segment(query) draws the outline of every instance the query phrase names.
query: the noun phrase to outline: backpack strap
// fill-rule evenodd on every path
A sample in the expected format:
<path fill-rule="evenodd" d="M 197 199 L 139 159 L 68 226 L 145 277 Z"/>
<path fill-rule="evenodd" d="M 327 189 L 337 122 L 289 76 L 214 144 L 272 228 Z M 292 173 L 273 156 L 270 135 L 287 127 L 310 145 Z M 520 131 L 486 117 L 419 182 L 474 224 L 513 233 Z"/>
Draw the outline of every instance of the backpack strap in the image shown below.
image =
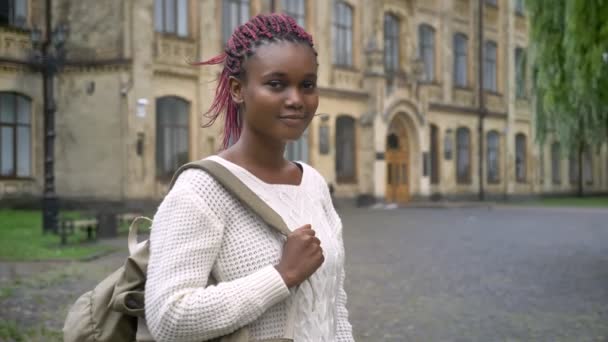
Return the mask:
<path fill-rule="evenodd" d="M 219 163 L 208 159 L 204 159 L 182 165 L 175 173 L 168 188 L 171 189 L 182 172 L 189 169 L 199 169 L 208 173 L 245 206 L 256 214 L 267 224 L 274 229 L 286 236 L 291 232 L 282 218 L 266 203 L 229 170 Z"/>

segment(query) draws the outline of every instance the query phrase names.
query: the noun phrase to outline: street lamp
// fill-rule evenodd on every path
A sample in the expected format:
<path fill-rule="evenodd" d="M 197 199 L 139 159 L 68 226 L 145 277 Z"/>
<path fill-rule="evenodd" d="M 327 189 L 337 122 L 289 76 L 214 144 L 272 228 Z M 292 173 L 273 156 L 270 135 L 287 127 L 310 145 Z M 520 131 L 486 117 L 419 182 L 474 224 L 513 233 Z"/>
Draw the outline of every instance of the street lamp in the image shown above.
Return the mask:
<path fill-rule="evenodd" d="M 44 178 L 43 199 L 42 203 L 43 209 L 43 232 L 57 232 L 58 226 L 58 216 L 59 206 L 58 199 L 55 189 L 54 159 L 55 126 L 55 116 L 56 106 L 54 96 L 54 76 L 60 70 L 64 63 L 65 59 L 65 51 L 64 47 L 68 30 L 67 25 L 61 24 L 52 31 L 51 24 L 50 8 L 47 11 L 47 20 L 45 40 L 42 40 L 43 36 L 41 30 L 37 28 L 32 29 L 31 34 L 31 38 L 33 49 L 32 64 L 37 71 L 41 72 L 43 79 L 44 131 Z"/>

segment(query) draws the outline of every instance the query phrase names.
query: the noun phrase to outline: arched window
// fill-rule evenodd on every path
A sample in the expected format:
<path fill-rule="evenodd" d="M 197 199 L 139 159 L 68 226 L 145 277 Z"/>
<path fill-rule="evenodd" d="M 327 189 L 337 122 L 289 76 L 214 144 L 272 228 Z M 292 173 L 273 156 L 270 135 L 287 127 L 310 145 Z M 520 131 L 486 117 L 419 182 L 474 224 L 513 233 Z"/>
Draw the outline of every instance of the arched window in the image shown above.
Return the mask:
<path fill-rule="evenodd" d="M 424 74 L 423 76 L 424 80 L 430 82 L 435 80 L 435 35 L 435 31 L 430 25 L 426 24 L 421 24 L 418 29 L 418 51 L 419 57 L 422 61 L 424 66 Z"/>
<path fill-rule="evenodd" d="M 454 85 L 460 87 L 466 87 L 468 84 L 467 76 L 468 66 L 468 62 L 467 58 L 468 52 L 467 50 L 468 46 L 468 41 L 467 36 L 461 33 L 456 33 L 454 36 Z"/>
<path fill-rule="evenodd" d="M 159 97 L 156 101 L 156 164 L 157 176 L 160 178 L 170 178 L 179 166 L 189 161 L 189 128 L 190 104 L 186 100 L 173 96 Z"/>
<path fill-rule="evenodd" d="M 526 182 L 526 163 L 527 151 L 526 136 L 522 133 L 516 134 L 515 145 L 516 143 L 515 150 L 516 154 L 515 163 L 516 181 L 521 182 Z"/>
<path fill-rule="evenodd" d="M 487 135 L 487 179 L 488 183 L 498 183 L 500 180 L 500 134 L 496 131 L 490 131 Z"/>
<path fill-rule="evenodd" d="M 552 176 L 552 180 L 553 184 L 561 184 L 561 148 L 559 142 L 554 142 L 551 147 L 551 162 Z"/>
<path fill-rule="evenodd" d="M 16 93 L 6 92 L 0 92 L 0 178 L 22 178 L 31 176 L 31 122 L 32 118 L 31 109 L 31 100 L 27 97 Z"/>
<path fill-rule="evenodd" d="M 333 29 L 333 50 L 333 61 L 335 65 L 344 66 L 352 66 L 353 44 L 353 8 L 345 2 L 338 0 L 334 0 Z"/>
<path fill-rule="evenodd" d="M 457 170 L 457 183 L 470 183 L 471 179 L 471 162 L 470 139 L 470 133 L 469 128 L 461 127 L 457 129 L 456 135 L 457 153 L 456 157 L 457 165 L 456 172 Z"/>
<path fill-rule="evenodd" d="M 356 181 L 356 147 L 355 124 L 355 120 L 349 116 L 339 116 L 336 121 L 336 133 L 335 137 L 336 155 L 336 165 L 335 163 L 336 177 L 338 182 L 347 183 Z"/>
<path fill-rule="evenodd" d="M 430 168 L 431 184 L 438 184 L 440 179 L 439 160 L 439 130 L 437 126 L 431 123 L 430 128 Z"/>

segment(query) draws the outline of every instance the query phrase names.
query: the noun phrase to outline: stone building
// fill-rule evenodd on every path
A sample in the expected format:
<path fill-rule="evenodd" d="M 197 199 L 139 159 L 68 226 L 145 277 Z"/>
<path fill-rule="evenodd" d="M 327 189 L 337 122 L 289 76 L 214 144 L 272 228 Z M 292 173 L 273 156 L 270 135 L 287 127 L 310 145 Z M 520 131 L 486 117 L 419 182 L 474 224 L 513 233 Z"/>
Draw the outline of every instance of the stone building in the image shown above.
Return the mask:
<path fill-rule="evenodd" d="M 583 175 L 578 175 L 575 158 L 567 158 L 553 138 L 541 147 L 535 141 L 528 68 L 525 59 L 528 42 L 528 20 L 521 0 L 484 0 L 483 5 L 483 58 L 479 53 L 479 0 L 86 0 L 82 1 L 54 0 L 52 10 L 53 26 L 67 25 L 66 62 L 55 78 L 56 118 L 55 168 L 57 193 L 63 199 L 90 199 L 119 202 L 149 200 L 158 201 L 165 192 L 170 175 L 181 163 L 207 156 L 220 148 L 219 123 L 211 128 L 202 128 L 203 116 L 212 99 L 218 67 L 192 67 L 189 62 L 209 58 L 221 52 L 227 36 L 239 24 L 258 12 L 286 11 L 313 35 L 318 52 L 320 104 L 317 116 L 301 140 L 288 144 L 288 157 L 305 161 L 317 168 L 335 188 L 337 196 L 402 203 L 417 198 L 476 198 L 481 185 L 489 198 L 574 192 L 579 177 L 584 177 L 586 193 L 608 191 L 607 147 L 585 152 Z M 45 0 L 9 0 L 0 5 L 0 199 L 40 197 L 44 182 L 44 136 L 43 87 L 41 74 L 32 64 L 33 45 L 30 36 L 33 28 L 45 28 Z M 480 130 L 479 65 L 483 66 L 483 102 L 486 108 L 481 135 Z"/>

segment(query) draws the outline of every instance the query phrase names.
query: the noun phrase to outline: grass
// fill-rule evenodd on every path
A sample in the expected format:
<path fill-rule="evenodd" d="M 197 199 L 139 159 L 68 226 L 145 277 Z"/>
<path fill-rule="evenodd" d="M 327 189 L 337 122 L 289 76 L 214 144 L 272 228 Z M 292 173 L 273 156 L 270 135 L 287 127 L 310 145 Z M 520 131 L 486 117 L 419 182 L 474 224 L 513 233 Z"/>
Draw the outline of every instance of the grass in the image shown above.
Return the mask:
<path fill-rule="evenodd" d="M 30 342 L 37 341 L 43 341 L 47 342 L 54 341 L 62 341 L 63 335 L 61 331 L 53 331 L 41 325 L 35 327 L 25 328 L 19 327 L 17 323 L 13 321 L 0 321 L 0 341 Z"/>
<path fill-rule="evenodd" d="M 64 246 L 60 245 L 60 236 L 50 233 L 42 234 L 42 215 L 40 211 L 34 210 L 0 210 L 0 260 L 11 261 L 56 260 L 77 260 L 111 250 L 110 247 L 92 243 L 86 243 L 86 232 L 78 231 L 68 237 L 68 243 Z M 80 214 L 76 212 L 69 212 L 65 215 L 77 218 Z"/>
<path fill-rule="evenodd" d="M 551 207 L 577 207 L 600 208 L 608 208 L 608 197 L 564 197 L 562 198 L 544 198 L 539 200 L 531 203 Z"/>

